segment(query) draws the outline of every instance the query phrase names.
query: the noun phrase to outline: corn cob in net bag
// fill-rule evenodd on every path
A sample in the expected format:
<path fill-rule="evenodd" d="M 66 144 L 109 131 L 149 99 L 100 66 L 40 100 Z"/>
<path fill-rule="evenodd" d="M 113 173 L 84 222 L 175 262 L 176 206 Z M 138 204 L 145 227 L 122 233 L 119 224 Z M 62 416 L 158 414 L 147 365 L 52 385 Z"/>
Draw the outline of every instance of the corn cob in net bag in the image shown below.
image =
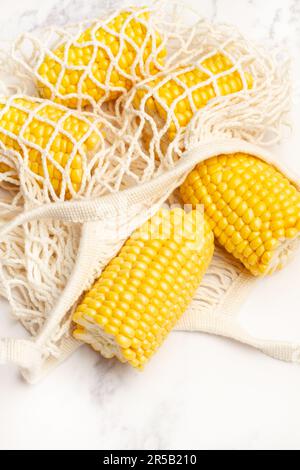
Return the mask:
<path fill-rule="evenodd" d="M 184 23 L 184 16 L 160 2 L 148 16 L 147 9 L 128 8 L 95 16 L 102 18 L 62 29 L 52 27 L 43 33 L 24 34 L 13 46 L 9 64 L 28 81 L 35 79 L 36 92 L 52 98 L 56 103 L 28 97 L 29 89 L 22 95 L 2 98 L 0 141 L 0 182 L 11 184 L 0 204 L 0 287 L 2 295 L 9 299 L 14 314 L 35 338 L 19 346 L 24 353 L 21 360 L 9 341 L 0 350 L 0 361 L 10 359 L 19 364 L 26 379 L 32 382 L 39 380 L 50 368 L 64 359 L 81 344 L 73 335 L 72 316 L 77 324 L 75 335 L 109 356 L 114 355 L 139 367 L 151 356 L 172 328 L 193 329 L 229 336 L 257 347 L 275 357 L 282 357 L 274 344 L 255 341 L 233 326 L 235 320 L 219 318 L 218 311 L 234 311 L 231 292 L 244 292 L 253 279 L 242 264 L 244 259 L 233 259 L 218 248 L 189 308 L 188 303 L 208 264 L 210 249 L 198 252 L 198 266 L 185 263 L 197 277 L 186 285 L 186 294 L 175 292 L 173 299 L 180 306 L 173 309 L 172 298 L 167 312 L 161 303 L 162 315 L 138 316 L 134 308 L 138 304 L 134 291 L 128 310 L 122 295 L 122 287 L 133 287 L 139 280 L 131 275 L 136 262 L 141 268 L 157 262 L 157 269 L 171 266 L 174 256 L 172 239 L 166 240 L 166 250 L 173 253 L 165 259 L 155 252 L 155 240 L 131 239 L 132 233 L 154 215 L 199 163 L 221 154 L 246 153 L 273 165 L 275 157 L 265 157 L 267 152 L 256 144 L 267 146 L 279 142 L 289 106 L 290 86 L 288 67 L 285 57 L 249 41 L 232 26 L 213 24 L 205 19 L 194 17 L 192 23 Z M 155 280 L 146 269 L 141 285 L 147 292 Z M 94 59 L 101 53 L 106 69 L 99 73 Z M 107 286 L 114 287 L 119 299 L 107 297 Z M 32 48 L 28 55 L 21 49 L 27 38 Z M 208 217 L 205 223 L 208 233 L 215 229 Z M 39 110 L 48 107 L 51 115 L 39 116 Z M 64 147 L 69 138 L 73 145 L 66 153 Z M 7 124 L 7 111 L 13 118 L 11 128 Z M 73 111 L 91 107 L 95 113 Z M 178 243 L 178 252 L 186 253 L 184 244 Z M 57 122 L 51 107 L 62 114 Z M 42 135 L 35 134 L 35 119 Z M 126 337 L 121 345 L 118 330 Z M 148 338 L 138 337 L 142 329 Z M 73 124 L 63 128 L 68 118 Z M 96 86 L 90 87 L 89 78 Z M 56 170 L 64 176 L 60 179 Z"/>
<path fill-rule="evenodd" d="M 167 43 L 167 56 L 164 69 L 155 76 L 147 78 L 135 86 L 123 101 L 124 109 L 122 116 L 130 132 L 134 134 L 136 143 L 131 149 L 136 158 L 144 158 L 147 154 L 155 161 L 158 168 L 170 168 L 189 150 L 204 142 L 219 138 L 241 138 L 257 144 L 271 145 L 279 141 L 283 124 L 287 122 L 286 114 L 290 103 L 289 64 L 285 54 L 280 55 L 280 51 L 269 51 L 248 40 L 238 31 L 227 25 L 214 24 L 212 28 L 210 23 L 201 18 L 195 27 L 196 34 L 191 33 L 191 28 L 174 25 L 172 43 Z M 280 67 L 274 65 L 284 57 Z"/>
<path fill-rule="evenodd" d="M 220 155 L 199 164 L 188 176 L 179 189 L 184 203 L 195 205 L 203 204 L 206 217 L 213 231 L 218 242 L 230 253 L 242 262 L 249 271 L 255 275 L 269 274 L 283 267 L 300 242 L 300 192 L 283 174 L 271 165 L 251 155 L 240 153 L 225 155 Z"/>
<path fill-rule="evenodd" d="M 206 59 L 200 63 L 199 67 L 195 66 L 180 70 L 175 70 L 170 74 L 160 75 L 160 77 L 152 81 L 147 83 L 147 87 L 139 86 L 133 100 L 133 104 L 138 110 L 141 105 L 142 100 L 146 95 L 145 110 L 154 118 L 156 114 L 161 120 L 162 126 L 171 119 L 168 129 L 167 135 L 172 141 L 178 133 L 188 125 L 196 111 L 206 106 L 211 100 L 217 96 L 224 96 L 236 93 L 240 91 L 250 89 L 253 85 L 253 78 L 249 73 L 241 74 L 235 69 L 229 57 L 221 53 L 217 53 Z M 149 94 L 148 87 L 152 88 Z"/>
<path fill-rule="evenodd" d="M 132 366 L 140 368 L 152 356 L 185 311 L 210 263 L 214 248 L 212 231 L 200 212 L 192 211 L 187 214 L 181 209 L 160 211 L 129 238 L 117 256 L 110 262 L 96 282 L 77 307 L 73 319 L 79 325 L 74 332 L 75 337 L 89 343 L 105 357 L 117 356 L 123 362 L 128 361 Z"/>
<path fill-rule="evenodd" d="M 98 109 L 102 103 L 112 100 L 125 93 L 138 81 L 145 77 L 153 75 L 163 68 L 166 51 L 162 36 L 157 30 L 152 17 L 151 9 L 144 7 L 129 7 L 105 14 L 97 20 L 90 22 L 84 22 L 69 32 L 58 31 L 55 40 L 52 35 L 50 43 L 40 41 L 32 35 L 26 34 L 20 38 L 18 45 L 20 51 L 25 43 L 31 42 L 34 53 L 28 61 L 23 61 L 35 80 L 41 97 L 53 100 L 73 108 L 83 108 L 88 106 Z"/>
<path fill-rule="evenodd" d="M 11 184 L 18 183 L 17 168 L 21 158 L 23 161 L 24 169 L 47 191 L 54 197 L 68 198 L 80 191 L 87 177 L 86 171 L 92 158 L 104 145 L 104 140 L 100 128 L 100 121 L 94 116 L 86 116 L 77 114 L 66 108 L 56 105 L 49 101 L 44 101 L 23 95 L 0 100 L 0 152 L 10 152 L 10 158 L 3 155 L 0 159 L 0 172 L 9 175 Z M 11 160 L 13 166 L 10 166 L 9 159 Z"/>

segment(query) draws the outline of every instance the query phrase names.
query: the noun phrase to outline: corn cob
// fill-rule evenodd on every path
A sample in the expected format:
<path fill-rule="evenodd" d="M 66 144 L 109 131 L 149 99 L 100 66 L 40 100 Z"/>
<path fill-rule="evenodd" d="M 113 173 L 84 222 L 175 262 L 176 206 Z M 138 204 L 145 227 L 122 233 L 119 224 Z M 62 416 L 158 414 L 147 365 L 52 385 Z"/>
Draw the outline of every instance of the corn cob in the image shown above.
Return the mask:
<path fill-rule="evenodd" d="M 121 94 L 129 90 L 136 80 L 150 74 L 154 74 L 158 71 L 157 67 L 163 64 L 166 53 L 165 48 L 161 46 L 162 42 L 161 36 L 147 26 L 149 19 L 149 12 L 142 9 L 125 10 L 115 16 L 103 27 L 99 27 L 96 31 L 92 28 L 88 28 L 76 39 L 70 45 L 62 44 L 50 55 L 46 55 L 38 70 L 39 78 L 38 87 L 41 96 L 64 104 L 71 107 L 78 107 L 78 97 L 69 95 L 73 94 L 86 95 L 82 103 L 83 107 L 102 98 L 102 102 L 117 98 Z M 142 60 L 138 58 L 139 50 L 143 50 Z M 111 62 L 117 57 L 117 62 L 111 67 Z"/>
<path fill-rule="evenodd" d="M 167 120 L 168 116 L 171 116 L 170 111 L 171 109 L 174 113 L 176 121 L 171 119 L 170 125 L 168 129 L 168 136 L 170 140 L 173 140 L 181 128 L 185 128 L 189 123 L 195 111 L 207 105 L 209 101 L 219 95 L 223 96 L 235 93 L 245 88 L 251 89 L 253 85 L 253 81 L 252 77 L 249 73 L 245 72 L 245 77 L 246 83 L 244 84 L 239 72 L 233 69 L 233 65 L 229 58 L 222 53 L 218 53 L 205 60 L 201 63 L 201 67 L 193 67 L 186 71 L 179 70 L 172 73 L 173 78 L 167 79 L 167 76 L 162 76 L 147 83 L 147 88 L 143 83 L 138 87 L 133 100 L 133 104 L 136 109 L 140 108 L 143 97 L 149 94 L 149 88 L 154 90 L 145 101 L 145 110 L 152 116 L 157 115 L 162 119 L 163 125 Z M 208 81 L 211 77 L 215 78 L 215 83 L 211 81 L 205 85 L 204 82 Z M 190 93 L 190 98 L 186 91 L 190 89 L 194 89 Z M 218 78 L 218 74 L 222 74 L 226 73 Z"/>
<path fill-rule="evenodd" d="M 0 141 L 5 149 L 17 152 L 24 158 L 24 148 L 28 155 L 28 166 L 32 172 L 40 177 L 37 181 L 41 183 L 45 176 L 48 176 L 54 191 L 59 195 L 61 190 L 64 170 L 70 165 L 68 172 L 71 184 L 75 193 L 80 189 L 84 170 L 81 151 L 88 155 L 97 151 L 100 143 L 100 133 L 91 127 L 90 119 L 81 118 L 75 113 L 66 108 L 56 105 L 51 102 L 36 100 L 32 98 L 16 98 L 8 102 L 0 99 Z M 0 162 L 0 172 L 13 171 L 6 163 Z M 48 150 L 47 146 L 60 120 L 59 130 Z M 42 153 L 46 148 L 50 158 L 46 159 L 45 166 L 43 162 Z M 81 145 L 75 150 L 73 140 L 77 143 L 81 141 Z M 74 151 L 71 162 L 68 160 Z"/>
<path fill-rule="evenodd" d="M 134 367 L 141 368 L 156 351 L 187 307 L 209 264 L 214 250 L 213 235 L 201 212 L 193 211 L 186 213 L 180 208 L 171 211 L 161 210 L 129 238 L 117 256 L 111 261 L 77 308 L 73 320 L 78 325 L 74 333 L 75 337 L 89 344 L 107 358 L 116 356 L 123 362 L 127 362 Z"/>
<path fill-rule="evenodd" d="M 300 238 L 300 193 L 286 177 L 272 166 L 253 156 L 241 153 L 226 155 L 220 155 L 198 164 L 194 170 L 187 177 L 180 190 L 183 201 L 192 205 L 203 204 L 206 216 L 217 240 L 226 250 L 242 262 L 253 275 L 262 275 L 270 273 L 282 268 L 294 246 Z"/>

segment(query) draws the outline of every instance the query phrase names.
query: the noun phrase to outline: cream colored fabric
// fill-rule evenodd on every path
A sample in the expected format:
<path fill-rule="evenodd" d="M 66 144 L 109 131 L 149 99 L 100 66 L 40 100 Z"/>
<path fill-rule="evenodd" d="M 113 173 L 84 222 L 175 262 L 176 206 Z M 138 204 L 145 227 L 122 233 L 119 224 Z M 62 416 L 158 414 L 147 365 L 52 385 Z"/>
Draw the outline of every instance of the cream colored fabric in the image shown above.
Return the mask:
<path fill-rule="evenodd" d="M 239 92 L 223 97 L 218 94 L 217 78 L 210 75 L 207 83 L 214 88 L 216 95 L 205 107 L 195 112 L 186 129 L 182 129 L 172 141 L 166 142 L 163 130 L 143 106 L 137 109 L 131 104 L 139 84 L 134 85 L 130 93 L 109 104 L 92 103 L 93 115 L 101 125 L 101 145 L 99 151 L 87 163 L 85 170 L 86 179 L 78 193 L 71 192 L 74 200 L 65 203 L 63 192 L 58 195 L 51 192 L 51 183 L 47 174 L 37 182 L 36 175 L 29 171 L 26 159 L 0 145 L 0 162 L 13 167 L 19 178 L 19 186 L 12 188 L 10 172 L 0 173 L 1 187 L 7 188 L 0 196 L 0 294 L 8 300 L 15 318 L 25 326 L 33 339 L 27 340 L 3 340 L 0 344 L 0 362 L 11 361 L 19 365 L 25 378 L 32 383 L 36 381 L 79 346 L 71 337 L 71 313 L 82 292 L 87 289 L 133 230 L 149 217 L 166 201 L 188 172 L 197 162 L 220 153 L 239 151 L 249 152 L 275 164 L 276 158 L 263 149 L 268 145 L 279 142 L 289 106 L 291 84 L 288 59 L 285 53 L 267 49 L 247 39 L 234 26 L 212 23 L 190 12 L 185 4 L 173 8 L 171 2 L 157 2 L 151 14 L 150 31 L 159 30 L 168 52 L 164 68 L 170 78 L 175 78 L 174 70 L 180 67 L 198 66 L 203 60 L 220 52 L 232 62 L 232 72 L 238 72 L 244 87 Z M 238 265 L 230 263 L 224 253 L 215 255 L 213 263 L 194 302 L 178 327 L 185 329 L 196 329 L 232 336 L 246 342 L 252 341 L 237 325 L 235 317 L 222 315 L 237 309 L 237 289 L 240 301 L 254 281 Z M 114 12 L 103 12 L 101 18 L 63 28 L 50 28 L 21 36 L 7 53 L 0 51 L 0 72 L 5 78 L 0 84 L 2 102 L 15 93 L 37 95 L 36 83 L 39 64 L 59 44 L 77 37 L 79 32 L 92 25 L 96 28 L 106 23 Z M 254 87 L 249 91 L 244 85 L 246 71 L 253 79 Z M 153 134 L 149 148 L 145 150 L 144 139 L 150 127 Z M 167 111 L 166 129 L 174 117 L 171 109 Z M 47 166 L 47 151 L 40 149 L 44 168 Z M 25 145 L 21 131 L 16 141 L 23 149 Z M 69 179 L 68 171 L 61 168 L 62 180 Z M 289 357 L 288 346 L 282 354 L 283 359 Z M 283 171 L 295 181 L 295 177 L 284 168 Z M 256 148 L 255 143 L 261 144 L 264 148 Z"/>
<path fill-rule="evenodd" d="M 158 57 L 165 47 L 167 41 L 162 28 L 158 33 L 158 24 L 152 8 L 145 6 L 136 7 L 132 6 L 123 7 L 104 11 L 96 18 L 60 28 L 50 27 L 38 33 L 25 33 L 20 35 L 13 48 L 13 57 L 23 66 L 30 77 L 38 82 L 49 90 L 48 98 L 52 100 L 59 100 L 63 104 L 74 101 L 78 103 L 78 109 L 83 109 L 87 104 L 99 113 L 103 113 L 103 104 L 111 99 L 112 91 L 116 97 L 127 92 L 124 82 L 124 75 L 132 85 L 151 75 L 150 69 L 158 71 L 163 69 Z M 62 73 L 66 71 L 79 70 L 83 73 L 83 77 L 79 80 L 77 89 L 72 91 L 68 97 L 61 93 L 61 80 L 57 80 L 55 84 L 46 79 L 45 75 L 41 74 L 40 67 L 46 59 L 53 59 L 60 65 Z M 70 54 L 78 43 L 82 49 L 91 48 L 90 61 L 83 67 L 71 65 L 69 59 Z M 99 49 L 102 61 L 115 59 L 113 67 L 108 67 L 99 83 L 93 66 L 97 63 Z M 108 41 L 105 45 L 96 33 L 102 31 L 119 45 L 117 53 L 113 54 Z M 129 51 L 129 44 L 134 59 L 130 67 L 125 71 L 118 61 Z M 114 22 L 125 12 L 126 18 L 120 31 L 114 29 Z M 139 32 L 139 43 L 135 42 L 128 32 L 130 25 L 134 30 Z M 86 91 L 85 83 L 89 83 L 90 89 L 94 86 L 98 91 L 98 99 Z M 52 52 L 63 45 L 63 53 L 59 58 Z M 145 51 L 150 45 L 151 50 L 145 61 Z M 88 38 L 83 35 L 89 29 Z M 115 78 L 116 74 L 119 79 L 117 84 Z"/>
<path fill-rule="evenodd" d="M 274 157 L 265 150 L 244 141 L 234 139 L 205 144 L 187 153 L 183 159 L 173 169 L 145 184 L 111 195 L 89 201 L 67 202 L 49 204 L 19 215 L 0 230 L 0 238 L 4 237 L 16 226 L 32 221 L 53 218 L 83 224 L 78 254 L 75 267 L 63 292 L 40 332 L 34 341 L 2 341 L 0 358 L 4 361 L 10 360 L 20 365 L 24 376 L 30 383 L 39 380 L 51 366 L 55 364 L 55 354 L 52 348 L 53 341 L 65 317 L 83 291 L 88 288 L 95 277 L 118 250 L 129 234 L 156 210 L 168 197 L 183 179 L 189 170 L 198 162 L 220 153 L 245 152 L 254 155 L 278 166 Z M 244 269 L 221 251 L 217 250 L 213 263 L 193 303 L 182 319 L 177 328 L 185 331 L 196 330 L 226 336 L 253 346 L 276 358 L 291 361 L 298 357 L 299 345 L 279 342 L 264 341 L 250 336 L 240 327 L 237 319 L 234 315 L 236 308 L 254 282 L 254 278 L 247 274 Z M 59 343 L 58 363 L 79 345 L 67 335 Z M 115 229 L 117 216 L 122 220 L 118 222 L 123 229 L 123 239 Z M 290 176 L 298 187 L 300 179 L 287 170 L 279 168 Z M 152 203 L 155 194 L 156 205 Z"/>

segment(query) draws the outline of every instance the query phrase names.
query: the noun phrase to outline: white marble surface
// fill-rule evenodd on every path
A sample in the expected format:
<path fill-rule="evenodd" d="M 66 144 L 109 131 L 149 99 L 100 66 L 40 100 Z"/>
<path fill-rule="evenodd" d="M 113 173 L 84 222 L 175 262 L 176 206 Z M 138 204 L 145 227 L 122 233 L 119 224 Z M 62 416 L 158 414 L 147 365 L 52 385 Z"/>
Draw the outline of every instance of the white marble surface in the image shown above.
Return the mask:
<path fill-rule="evenodd" d="M 197 449 L 204 448 L 215 449 L 300 448 L 300 405 L 299 401 L 300 381 L 300 366 L 275 361 L 256 351 L 224 339 L 193 333 L 172 333 L 167 345 L 151 362 L 142 375 L 114 361 L 103 360 L 87 348 L 83 348 L 42 383 L 36 386 L 29 386 L 22 382 L 10 366 L 0 368 L 0 448 L 19 449 L 74 449 L 78 448 L 113 449 Z M 281 147 L 280 156 L 300 172 L 300 78 L 300 0 L 189 0 L 186 4 L 191 4 L 205 15 L 217 20 L 235 22 L 251 36 L 265 40 L 285 41 L 290 44 L 295 61 L 294 132 Z M 299 286 L 300 254 L 284 272 L 260 282 L 242 309 L 242 320 L 251 332 L 270 338 L 300 340 L 300 299 Z M 42 23 L 64 22 L 98 13 L 102 0 L 0 0 L 0 40 L 12 39 L 19 32 L 31 29 Z M 0 327 L 1 335 L 24 335 L 22 329 L 8 318 L 8 306 L 2 301 L 1 306 Z"/>

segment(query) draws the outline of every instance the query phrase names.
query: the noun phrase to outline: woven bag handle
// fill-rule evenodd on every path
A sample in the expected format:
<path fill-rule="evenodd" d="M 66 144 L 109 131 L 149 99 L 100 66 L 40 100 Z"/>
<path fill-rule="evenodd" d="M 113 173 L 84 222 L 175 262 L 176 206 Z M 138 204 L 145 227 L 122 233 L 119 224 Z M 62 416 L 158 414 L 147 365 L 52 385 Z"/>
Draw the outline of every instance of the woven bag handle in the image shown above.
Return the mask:
<path fill-rule="evenodd" d="M 238 139 L 223 140 L 207 142 L 188 152 L 174 168 L 148 182 L 115 194 L 111 194 L 92 200 L 51 203 L 23 213 L 17 216 L 10 222 L 0 228 L 0 240 L 16 227 L 29 221 L 54 218 L 70 222 L 88 224 L 95 221 L 102 221 L 119 213 L 135 205 L 141 206 L 141 210 L 158 193 L 164 194 L 166 199 L 179 184 L 184 177 L 197 163 L 221 153 L 245 152 L 258 157 L 274 165 L 288 176 L 295 183 L 298 188 L 300 179 L 287 169 L 280 166 L 268 151 L 248 142 Z M 300 345 L 288 342 L 266 341 L 254 338 L 245 331 L 238 323 L 236 319 L 224 317 L 219 313 L 199 316 L 195 315 L 186 323 L 181 323 L 178 328 L 185 331 L 197 330 L 229 337 L 259 349 L 277 359 L 288 361 L 294 361 L 295 357 L 299 356 Z M 0 342 L 0 362 L 4 363 L 10 361 L 23 367 L 34 368 L 41 360 L 43 353 L 43 344 L 39 343 L 35 344 L 29 340 L 15 340 L 3 338 Z M 54 317 L 50 317 L 45 328 L 60 320 L 56 311 Z M 41 337 L 45 337 L 44 330 Z"/>
<path fill-rule="evenodd" d="M 266 340 L 261 338 L 255 337 L 249 333 L 240 324 L 237 317 L 216 312 L 207 312 L 199 314 L 185 314 L 180 321 L 174 330 L 183 331 L 197 331 L 226 337 L 247 345 L 259 350 L 270 357 L 287 362 L 300 363 L 300 343 L 294 342 L 274 340 Z"/>
<path fill-rule="evenodd" d="M 224 140 L 207 142 L 198 147 L 187 152 L 176 166 L 150 181 L 122 191 L 93 199 L 80 201 L 70 201 L 45 204 L 37 208 L 22 213 L 6 224 L 0 230 L 0 239 L 16 227 L 32 220 L 49 219 L 59 219 L 67 222 L 80 223 L 102 220 L 107 217 L 114 216 L 119 213 L 136 204 L 147 205 L 157 193 L 165 193 L 167 198 L 170 193 L 181 183 L 181 179 L 198 163 L 221 153 L 245 152 L 258 157 L 274 165 L 284 172 L 300 189 L 300 177 L 292 173 L 288 168 L 280 166 L 268 151 L 248 142 L 238 139 L 228 139 Z"/>
<path fill-rule="evenodd" d="M 15 364 L 23 368 L 29 369 L 35 364 L 41 360 L 41 350 L 37 347 L 33 341 L 27 340 L 18 339 L 10 338 L 2 338 L 0 341 L 0 364 L 5 364 L 10 362 Z"/>

